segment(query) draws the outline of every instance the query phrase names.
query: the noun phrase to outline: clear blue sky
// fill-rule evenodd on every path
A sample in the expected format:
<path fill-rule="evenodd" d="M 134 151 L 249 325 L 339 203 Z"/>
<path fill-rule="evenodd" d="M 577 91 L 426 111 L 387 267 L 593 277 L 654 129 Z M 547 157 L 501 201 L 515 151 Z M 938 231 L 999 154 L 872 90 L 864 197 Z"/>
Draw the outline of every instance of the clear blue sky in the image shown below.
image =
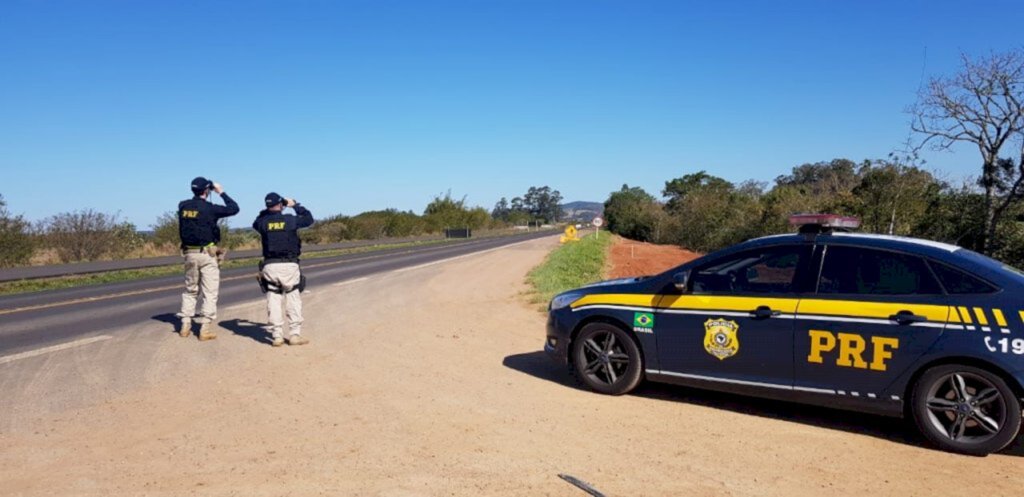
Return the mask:
<path fill-rule="evenodd" d="M 857 160 L 883 157 L 907 139 L 906 106 L 912 103 L 922 75 L 954 72 L 961 52 L 980 54 L 1020 47 L 1024 2 L 988 2 L 982 11 L 968 2 L 905 1 L 703 2 L 623 0 L 395 1 L 5 1 L 0 5 L 0 189 L 12 210 L 33 219 L 84 207 L 117 212 L 143 229 L 185 197 L 190 178 L 203 174 L 223 183 L 244 209 L 232 224 L 243 227 L 254 217 L 267 190 L 297 197 L 319 215 L 393 207 L 420 211 L 433 195 L 447 190 L 489 209 L 499 197 L 520 195 L 531 185 L 552 185 L 569 200 L 602 200 L 625 182 L 659 192 L 665 180 L 702 169 L 731 180 L 770 180 L 798 164 L 841 157 Z M 954 180 L 974 173 L 978 163 L 975 150 L 927 154 L 928 165 Z"/>

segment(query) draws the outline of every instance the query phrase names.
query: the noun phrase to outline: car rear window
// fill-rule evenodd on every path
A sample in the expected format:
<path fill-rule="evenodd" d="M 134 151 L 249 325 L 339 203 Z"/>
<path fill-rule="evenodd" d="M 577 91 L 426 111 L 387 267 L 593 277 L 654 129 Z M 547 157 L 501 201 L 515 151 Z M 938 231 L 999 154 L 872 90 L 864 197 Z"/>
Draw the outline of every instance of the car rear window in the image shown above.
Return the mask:
<path fill-rule="evenodd" d="M 942 294 L 941 287 L 932 275 L 923 259 L 912 255 L 873 249 L 835 245 L 829 245 L 826 251 L 818 286 L 818 293 L 825 294 L 894 295 L 915 295 Z"/>
<path fill-rule="evenodd" d="M 929 264 L 948 294 L 984 294 L 996 292 L 997 288 L 984 281 L 965 272 L 938 262 L 930 261 Z"/>

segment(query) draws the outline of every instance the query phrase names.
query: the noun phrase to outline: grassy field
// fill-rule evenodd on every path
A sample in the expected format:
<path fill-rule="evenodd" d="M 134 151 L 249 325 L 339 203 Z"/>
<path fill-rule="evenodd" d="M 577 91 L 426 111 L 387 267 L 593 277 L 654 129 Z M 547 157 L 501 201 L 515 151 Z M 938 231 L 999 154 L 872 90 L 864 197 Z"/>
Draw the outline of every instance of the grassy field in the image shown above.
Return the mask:
<path fill-rule="evenodd" d="M 551 252 L 542 264 L 533 269 L 528 275 L 527 280 L 532 286 L 534 291 L 532 298 L 533 302 L 546 304 L 555 294 L 590 283 L 601 280 L 606 257 L 614 236 L 603 232 L 600 237 L 589 235 L 578 242 L 565 244 Z"/>
<path fill-rule="evenodd" d="M 182 274 L 182 264 L 141 269 L 112 271 L 99 273 L 61 277 L 0 282 L 0 295 L 5 295 L 77 287 L 91 285 L 120 282 Z M 403 243 L 378 245 L 308 253 L 303 255 L 303 260 L 310 260 L 341 255 L 369 252 L 389 249 L 442 244 L 448 241 L 439 239 Z M 222 269 L 258 266 L 259 258 L 234 259 L 230 259 L 221 265 Z"/>

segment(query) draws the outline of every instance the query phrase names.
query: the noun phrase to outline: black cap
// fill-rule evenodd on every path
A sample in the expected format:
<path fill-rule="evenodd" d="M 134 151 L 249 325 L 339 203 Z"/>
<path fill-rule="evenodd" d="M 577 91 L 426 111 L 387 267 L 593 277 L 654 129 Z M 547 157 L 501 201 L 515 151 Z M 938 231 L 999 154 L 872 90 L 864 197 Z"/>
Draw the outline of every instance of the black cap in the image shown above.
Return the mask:
<path fill-rule="evenodd" d="M 266 207 L 270 208 L 279 204 L 283 203 L 284 199 L 278 193 L 271 192 L 266 195 L 265 200 Z"/>
<path fill-rule="evenodd" d="M 191 184 L 191 188 L 192 192 L 198 195 L 203 193 L 208 189 L 212 187 L 212 181 L 200 176 L 192 180 Z"/>

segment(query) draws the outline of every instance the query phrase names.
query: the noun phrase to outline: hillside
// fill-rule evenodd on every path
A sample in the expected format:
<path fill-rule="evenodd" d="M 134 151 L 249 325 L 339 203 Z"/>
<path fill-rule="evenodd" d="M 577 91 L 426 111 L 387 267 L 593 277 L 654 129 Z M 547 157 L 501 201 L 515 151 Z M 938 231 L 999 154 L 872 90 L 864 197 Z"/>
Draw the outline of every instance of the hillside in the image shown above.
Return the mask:
<path fill-rule="evenodd" d="M 590 222 L 594 217 L 602 215 L 604 204 L 599 202 L 575 201 L 560 205 L 563 212 L 563 220 L 585 222 Z"/>

